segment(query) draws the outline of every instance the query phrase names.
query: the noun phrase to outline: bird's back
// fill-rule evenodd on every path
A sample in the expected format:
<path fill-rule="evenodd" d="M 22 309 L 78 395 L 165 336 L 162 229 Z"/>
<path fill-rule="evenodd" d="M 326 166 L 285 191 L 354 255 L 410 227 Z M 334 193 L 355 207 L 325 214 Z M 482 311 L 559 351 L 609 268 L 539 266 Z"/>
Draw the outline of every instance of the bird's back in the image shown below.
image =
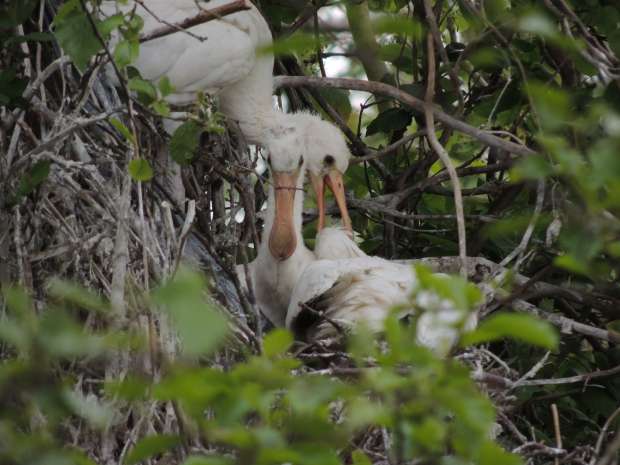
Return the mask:
<path fill-rule="evenodd" d="M 431 290 L 420 289 L 418 279 L 412 266 L 375 257 L 363 257 L 343 260 L 320 260 L 309 265 L 299 279 L 293 292 L 287 315 L 286 326 L 304 339 L 319 339 L 338 335 L 338 328 L 347 330 L 361 324 L 376 332 L 383 330 L 383 323 L 393 308 L 398 307 L 400 316 L 419 315 L 416 328 L 417 339 L 419 343 L 434 350 L 438 355 L 445 356 L 457 340 L 459 324 L 465 320 L 464 329 L 473 329 L 477 323 L 476 314 L 456 307 L 453 302 L 443 298 Z M 447 275 L 435 274 L 440 279 L 448 279 Z"/>
<path fill-rule="evenodd" d="M 247 89 L 247 93 L 261 94 L 261 102 L 266 101 L 271 107 L 273 58 L 270 54 L 262 55 L 256 52 L 273 41 L 268 25 L 255 6 L 248 10 L 241 11 L 189 28 L 186 33 L 181 31 L 141 44 L 139 57 L 134 64 L 144 78 L 155 82 L 167 75 L 176 91 L 167 98 L 171 103 L 182 105 L 194 103 L 198 92 L 214 93 L 252 77 L 253 87 Z M 190 0 L 150 0 L 145 3 L 149 11 L 131 1 L 121 8 L 123 12 L 131 11 L 135 6 L 135 11 L 144 21 L 143 33 L 147 34 L 168 24 L 174 24 L 197 15 L 201 10 L 197 3 L 204 9 L 211 9 L 228 4 L 230 0 L 212 0 L 207 3 Z M 116 2 L 104 1 L 101 8 L 105 16 L 110 16 L 117 11 Z"/>

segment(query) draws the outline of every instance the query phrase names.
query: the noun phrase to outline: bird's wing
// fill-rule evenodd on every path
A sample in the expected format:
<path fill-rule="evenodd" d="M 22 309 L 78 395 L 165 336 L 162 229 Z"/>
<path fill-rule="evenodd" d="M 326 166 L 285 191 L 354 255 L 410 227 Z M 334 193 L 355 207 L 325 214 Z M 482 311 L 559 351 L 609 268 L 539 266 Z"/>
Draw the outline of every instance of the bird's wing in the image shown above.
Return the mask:
<path fill-rule="evenodd" d="M 236 82 L 249 74 L 256 63 L 256 49 L 272 39 L 267 24 L 255 7 L 230 15 L 221 19 L 207 22 L 188 29 L 194 36 L 184 32 L 179 32 L 143 43 L 140 48 L 140 55 L 134 64 L 144 79 L 155 81 L 167 76 L 176 91 L 169 99 L 174 103 L 185 103 L 195 101 L 195 91 L 215 91 Z M 155 17 L 139 5 L 130 2 L 121 9 L 128 12 L 136 5 L 136 12 L 144 21 L 143 33 L 148 33 L 165 25 L 160 20 L 170 23 L 176 23 L 196 15 L 201 11 L 193 0 L 152 0 L 146 4 Z M 115 2 L 104 1 L 101 8 L 105 15 L 113 14 L 116 10 Z M 230 2 L 221 0 L 212 0 L 204 6 L 210 9 Z"/>
<path fill-rule="evenodd" d="M 411 266 L 374 257 L 366 257 L 346 260 L 321 260 L 309 265 L 301 276 L 293 292 L 287 315 L 286 326 L 298 335 L 308 339 L 320 338 L 337 335 L 339 331 L 362 323 L 372 330 L 377 332 L 383 330 L 383 322 L 393 307 L 402 305 L 401 316 L 414 313 L 419 315 L 416 328 L 416 336 L 419 343 L 431 349 L 439 356 L 446 356 L 457 340 L 459 334 L 458 327 L 465 320 L 464 329 L 474 329 L 477 323 L 477 315 L 455 307 L 453 303 L 428 290 L 419 289 L 415 272 Z M 437 278 L 449 277 L 438 273 Z"/>
<path fill-rule="evenodd" d="M 317 234 L 314 252 L 318 260 L 326 259 L 330 260 L 351 258 L 364 257 L 368 257 L 347 234 L 344 229 L 340 228 L 329 227 L 323 229 Z"/>
<path fill-rule="evenodd" d="M 417 281 L 414 273 L 411 267 L 391 263 L 387 260 L 375 257 L 359 257 L 359 258 L 335 260 L 320 260 L 311 264 L 304 270 L 293 291 L 286 318 L 286 326 L 296 332 L 303 331 L 308 324 L 318 318 L 316 311 L 321 312 L 326 317 L 334 321 L 346 322 L 347 326 L 363 321 L 372 327 L 381 322 L 392 306 L 406 302 Z"/>

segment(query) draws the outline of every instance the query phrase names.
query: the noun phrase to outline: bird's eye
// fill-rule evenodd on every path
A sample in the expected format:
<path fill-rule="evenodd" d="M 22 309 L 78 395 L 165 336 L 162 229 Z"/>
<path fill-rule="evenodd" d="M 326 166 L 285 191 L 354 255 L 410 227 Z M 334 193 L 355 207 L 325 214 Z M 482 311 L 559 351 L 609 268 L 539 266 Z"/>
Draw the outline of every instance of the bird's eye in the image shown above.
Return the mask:
<path fill-rule="evenodd" d="M 335 162 L 335 158 L 331 155 L 326 155 L 324 158 L 324 164 L 328 166 L 330 166 L 334 164 Z"/>
<path fill-rule="evenodd" d="M 303 156 L 301 156 L 299 160 L 298 166 L 301 166 L 303 164 L 304 160 Z"/>

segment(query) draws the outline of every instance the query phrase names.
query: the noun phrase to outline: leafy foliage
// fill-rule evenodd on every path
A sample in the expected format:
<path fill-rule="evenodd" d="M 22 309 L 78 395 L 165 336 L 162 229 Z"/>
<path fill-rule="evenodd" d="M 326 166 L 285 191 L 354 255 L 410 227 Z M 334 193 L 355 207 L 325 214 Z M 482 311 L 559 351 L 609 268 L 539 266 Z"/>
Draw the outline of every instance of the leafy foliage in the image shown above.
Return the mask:
<path fill-rule="evenodd" d="M 107 382 L 108 393 L 138 407 L 153 401 L 174 402 L 184 413 L 178 419 L 184 423 L 181 435 L 149 435 L 137 442 L 125 457 L 124 464 L 134 464 L 169 453 L 191 438 L 192 432 L 201 432 L 215 448 L 212 455 L 191 457 L 186 463 L 237 463 L 276 464 L 285 461 L 302 464 L 339 463 L 348 455 L 361 464 L 368 460 L 361 450 L 342 450 L 342 444 L 355 444 L 355 435 L 368 428 L 388 428 L 395 433 L 391 452 L 399 461 L 420 458 L 439 460 L 449 449 L 458 460 L 487 464 L 521 462 L 488 439 L 494 417 L 492 405 L 469 378 L 469 371 L 458 362 L 438 358 L 426 348 L 415 345 L 415 327 L 402 325 L 395 316 L 386 320 L 385 345 L 367 342 L 374 337 L 361 330 L 350 341 L 351 365 L 345 378 L 304 374 L 299 362 L 288 351 L 293 342 L 291 334 L 280 328 L 265 337 L 263 355 L 249 355 L 228 370 L 189 362 L 195 355 L 212 356 L 229 332 L 220 311 L 206 304 L 205 283 L 199 274 L 182 268 L 172 281 L 153 292 L 153 303 L 166 307 L 182 340 L 185 363 L 172 364 L 160 380 L 150 380 L 137 376 Z M 100 298 L 67 283 L 57 282 L 52 285 L 55 304 L 38 316 L 30 299 L 19 289 L 5 288 L 2 295 L 8 306 L 7 318 L 0 329 L 0 340 L 12 353 L 0 370 L 0 405 L 5 413 L 27 408 L 48 420 L 25 434 L 21 417 L 9 415 L 0 420 L 2 463 L 34 463 L 61 457 L 71 463 L 92 463 L 77 451 L 60 449 L 66 415 L 82 417 L 93 430 L 102 430 L 115 413 L 99 401 L 58 377 L 56 367 L 68 362 L 89 365 L 116 350 L 127 350 L 133 335 L 109 331 L 86 332 L 79 323 L 79 311 L 95 311 L 107 321 L 112 315 Z M 529 332 L 537 326 L 524 322 L 519 332 Z M 133 350 L 144 351 L 148 346 L 132 342 Z M 27 447 L 28 440 L 39 444 L 35 447 Z"/>
<path fill-rule="evenodd" d="M 155 113 L 166 118 L 172 114 L 166 98 L 176 91 L 166 77 L 151 83 L 130 66 L 138 59 L 143 22 L 129 11 L 100 19 L 93 0 L 44 1 L 7 0 L 0 7 L 0 280 L 3 284 L 0 311 L 0 458 L 1 464 L 92 463 L 96 453 L 67 445 L 88 443 L 105 450 L 121 427 L 128 438 L 112 455 L 122 463 L 247 464 L 369 464 L 380 460 L 373 451 L 387 448 L 392 463 L 521 463 L 509 450 L 519 450 L 530 463 L 549 463 L 556 433 L 548 402 L 558 405 L 564 451 L 558 459 L 571 463 L 594 463 L 604 450 L 592 451 L 596 443 L 611 444 L 619 422 L 610 420 L 620 401 L 620 376 L 589 378 L 618 366 L 620 243 L 620 64 L 620 14 L 613 0 L 575 2 L 508 0 L 434 2 L 437 23 L 435 104 L 460 121 L 537 151 L 532 156 L 516 156 L 500 146 L 489 147 L 437 120 L 435 130 L 462 178 L 469 252 L 516 268 L 501 285 L 506 293 L 483 306 L 488 315 L 474 332 L 461 335 L 462 361 L 439 359 L 415 343 L 415 320 L 407 327 L 392 317 L 386 321 L 383 341 L 360 328 L 348 341 L 347 352 L 324 347 L 312 358 L 281 329 L 252 344 L 238 336 L 255 330 L 220 307 L 217 284 L 177 266 L 152 235 L 136 246 L 136 222 L 105 206 L 117 193 L 103 189 L 120 178 L 115 162 L 137 182 L 153 179 Z M 329 16 L 313 26 L 314 7 L 345 16 L 352 4 L 265 1 L 260 5 L 274 32 L 278 72 L 357 76 L 381 75 L 381 79 L 422 100 L 429 80 L 426 35 L 430 29 L 423 1 L 377 0 L 356 3 L 365 23 L 352 34 L 340 32 Z M 349 166 L 346 187 L 359 202 L 352 215 L 361 248 L 367 252 L 393 258 L 454 255 L 458 252 L 451 183 L 422 135 L 380 158 Z M 207 157 L 197 157 L 201 139 L 224 133 L 223 121 L 210 100 L 203 95 L 169 141 L 170 154 L 187 175 L 186 189 L 199 204 L 195 225 L 223 264 L 251 234 L 249 202 L 244 204 L 243 232 L 225 210 L 238 214 L 238 187 L 253 184 L 257 210 L 261 208 L 263 179 L 226 169 L 243 182 L 227 183 Z M 426 128 L 421 114 L 395 100 L 323 88 L 318 93 L 351 129 L 354 155 L 368 155 Z M 109 51 L 135 103 L 132 125 L 123 117 L 62 133 L 71 123 L 106 106 L 97 66 L 108 59 L 101 42 L 115 37 Z M 440 278 L 421 268 L 417 272 L 423 286 L 469 310 L 482 302 L 479 289 L 459 277 Z M 464 363 L 475 354 L 475 368 L 491 369 L 491 379 L 560 378 L 560 383 L 538 383 L 480 393 Z M 120 278 L 113 264 L 125 255 L 115 250 L 126 225 L 132 245 L 125 256 L 132 263 L 149 263 L 147 268 Z M 126 288 L 124 301 L 113 304 L 75 284 L 44 279 L 50 273 L 69 276 L 110 296 L 122 280 Z M 309 106 L 328 117 L 320 99 L 289 89 L 279 92 L 285 106 L 297 110 Z M 153 205 L 146 208 L 147 220 L 173 230 L 164 240 L 178 252 L 187 244 Z M 544 322 L 508 310 L 524 299 L 562 330 L 562 338 Z M 81 73 L 60 67 L 38 84 L 35 79 L 58 57 L 60 46 Z M 100 159 L 112 147 L 128 147 L 146 148 L 127 168 L 124 153 Z M 179 335 L 180 354 L 158 346 L 155 336 Z M 504 427 L 497 443 L 489 439 L 494 420 Z M 152 293 L 140 288 L 155 278 L 164 282 Z M 310 222 L 303 230 L 310 244 L 317 230 Z M 92 221 L 76 235 L 73 225 L 85 217 Z M 86 180 L 94 172 L 97 189 L 88 192 Z M 145 183 L 145 200 L 160 184 Z M 127 362 L 124 380 L 114 368 Z M 119 304 L 128 310 L 124 320 L 117 314 Z M 54 213 L 42 222 L 39 211 Z M 92 257 L 85 267 L 80 252 Z M 519 282 L 518 272 L 533 278 Z M 487 278 L 483 265 L 475 274 Z M 343 68 L 331 72 L 336 59 Z M 3 283 L 20 281 L 24 288 Z"/>

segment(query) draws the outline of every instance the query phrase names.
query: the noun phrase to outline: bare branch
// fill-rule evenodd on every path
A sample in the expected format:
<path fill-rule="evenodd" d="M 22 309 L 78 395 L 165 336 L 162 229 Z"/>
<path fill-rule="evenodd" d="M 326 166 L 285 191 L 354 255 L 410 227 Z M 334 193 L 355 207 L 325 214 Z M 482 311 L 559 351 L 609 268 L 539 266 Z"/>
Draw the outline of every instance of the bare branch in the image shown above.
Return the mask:
<path fill-rule="evenodd" d="M 466 238 L 466 234 L 461 186 L 459 178 L 448 153 L 436 138 L 433 113 L 431 110 L 435 91 L 435 60 L 434 53 L 433 36 L 429 33 L 427 37 L 428 77 L 426 95 L 425 118 L 427 131 L 427 138 L 431 146 L 443 163 L 448 172 L 454 191 L 454 197 L 458 234 L 459 255 L 462 263 L 460 273 L 466 277 L 466 263 L 467 259 Z"/>
<path fill-rule="evenodd" d="M 421 100 L 388 84 L 358 79 L 342 78 L 326 78 L 299 76 L 276 76 L 275 81 L 275 87 L 297 87 L 340 88 L 368 92 L 393 98 L 421 113 L 425 111 L 427 104 Z M 442 110 L 435 106 L 429 106 L 435 118 L 446 126 L 470 136 L 489 146 L 511 153 L 523 156 L 536 155 L 535 151 L 525 146 L 501 139 L 486 131 L 474 127 L 460 120 L 449 115 Z"/>
<path fill-rule="evenodd" d="M 139 42 L 142 43 L 166 36 L 213 20 L 219 19 L 225 16 L 241 11 L 248 10 L 252 8 L 251 4 L 245 0 L 236 0 L 231 3 L 207 10 L 206 9 L 194 16 L 169 26 L 164 26 L 140 37 Z"/>

